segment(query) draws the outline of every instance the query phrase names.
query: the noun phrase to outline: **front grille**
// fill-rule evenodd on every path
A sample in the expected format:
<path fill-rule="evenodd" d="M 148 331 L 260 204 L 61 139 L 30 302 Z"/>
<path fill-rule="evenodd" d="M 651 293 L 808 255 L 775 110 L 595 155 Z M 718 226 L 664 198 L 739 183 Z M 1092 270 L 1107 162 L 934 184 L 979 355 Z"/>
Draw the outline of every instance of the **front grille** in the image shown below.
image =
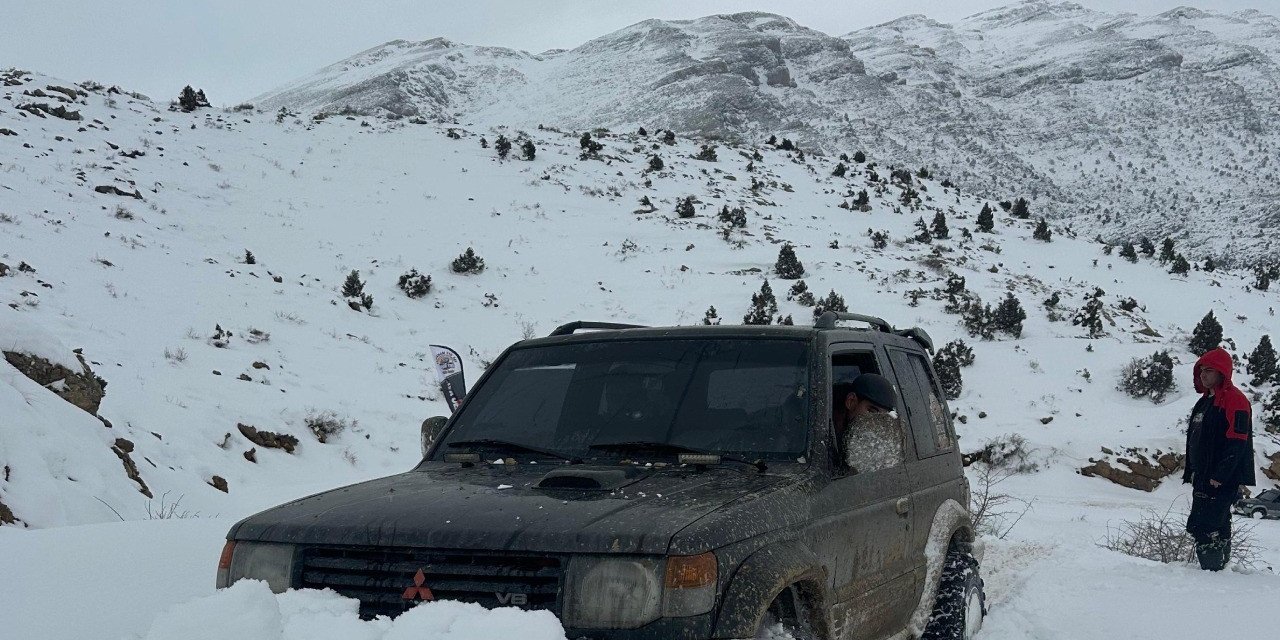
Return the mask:
<path fill-rule="evenodd" d="M 420 569 L 424 575 L 423 586 L 429 588 L 435 600 L 452 600 L 476 603 L 489 608 L 501 606 L 519 606 L 526 609 L 545 609 L 559 612 L 563 567 L 562 559 L 554 556 L 462 552 L 407 548 L 368 548 L 311 547 L 303 549 L 299 588 L 329 588 L 343 595 L 360 600 L 360 617 L 396 616 L 420 601 L 405 598 L 406 590 L 415 585 L 415 576 Z"/>

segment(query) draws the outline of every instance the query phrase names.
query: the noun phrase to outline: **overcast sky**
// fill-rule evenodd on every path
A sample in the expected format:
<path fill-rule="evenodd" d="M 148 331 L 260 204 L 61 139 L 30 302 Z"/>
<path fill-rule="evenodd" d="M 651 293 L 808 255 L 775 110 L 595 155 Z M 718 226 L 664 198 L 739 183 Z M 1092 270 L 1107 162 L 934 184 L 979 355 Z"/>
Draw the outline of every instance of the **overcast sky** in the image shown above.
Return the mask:
<path fill-rule="evenodd" d="M 16 66 L 73 81 L 92 79 L 145 93 L 158 100 L 176 95 L 185 83 L 204 89 L 214 105 L 240 102 L 360 51 L 393 39 L 423 40 L 440 35 L 462 43 L 506 46 L 537 52 L 553 48 L 572 48 L 590 39 L 648 18 L 682 19 L 732 11 L 763 10 L 784 14 L 804 25 L 835 36 L 916 12 L 946 22 L 1018 0 L 879 0 L 687 0 L 661 2 L 649 0 L 439 0 L 433 1 L 383 0 L 8 0 L 0 20 L 0 68 Z M 1253 8 L 1280 15 L 1279 0 L 1076 0 L 1088 8 L 1153 14 L 1185 4 L 1226 11 Z"/>

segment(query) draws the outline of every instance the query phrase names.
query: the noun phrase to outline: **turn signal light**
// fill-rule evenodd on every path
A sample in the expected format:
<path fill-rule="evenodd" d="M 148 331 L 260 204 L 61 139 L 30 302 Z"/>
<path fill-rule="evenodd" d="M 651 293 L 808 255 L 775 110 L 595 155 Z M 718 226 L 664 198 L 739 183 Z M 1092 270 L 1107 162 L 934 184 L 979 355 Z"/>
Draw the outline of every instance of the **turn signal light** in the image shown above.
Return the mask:
<path fill-rule="evenodd" d="M 717 565 L 714 551 L 692 556 L 672 556 L 667 559 L 665 579 L 665 587 L 669 589 L 686 589 L 712 586 L 716 583 L 717 575 Z"/>
<path fill-rule="evenodd" d="M 220 556 L 218 567 L 219 570 L 229 570 L 231 565 L 235 542 L 229 539 L 225 544 Z"/>

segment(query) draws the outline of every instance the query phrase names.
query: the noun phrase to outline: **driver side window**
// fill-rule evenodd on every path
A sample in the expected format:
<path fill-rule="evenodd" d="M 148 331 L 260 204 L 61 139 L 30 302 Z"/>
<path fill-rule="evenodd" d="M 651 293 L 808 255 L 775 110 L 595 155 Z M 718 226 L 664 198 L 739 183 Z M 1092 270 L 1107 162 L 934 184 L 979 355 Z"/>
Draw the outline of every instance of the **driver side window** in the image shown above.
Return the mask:
<path fill-rule="evenodd" d="M 865 474 L 904 465 L 904 431 L 896 406 L 892 412 L 880 413 L 861 412 L 855 407 L 854 412 L 850 412 L 847 401 L 858 376 L 865 373 L 881 373 L 873 352 L 851 352 L 832 355 L 831 365 L 831 423 L 834 455 L 833 466 L 841 475 Z"/>

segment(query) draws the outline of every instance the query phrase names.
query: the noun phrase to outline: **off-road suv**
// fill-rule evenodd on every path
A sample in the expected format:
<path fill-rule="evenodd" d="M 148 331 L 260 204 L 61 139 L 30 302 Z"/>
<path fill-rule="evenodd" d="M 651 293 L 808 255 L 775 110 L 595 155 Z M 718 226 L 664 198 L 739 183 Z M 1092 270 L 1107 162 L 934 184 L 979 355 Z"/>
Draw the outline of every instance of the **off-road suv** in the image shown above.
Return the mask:
<path fill-rule="evenodd" d="M 412 471 L 303 498 L 247 518 L 232 528 L 219 567 L 219 587 L 246 578 L 266 580 L 273 589 L 328 588 L 358 599 L 362 616 L 395 615 L 423 601 L 447 599 L 552 610 L 573 638 L 654 639 L 754 638 L 783 628 L 797 638 L 969 638 L 981 623 L 985 608 L 965 480 L 948 409 L 930 362 L 931 339 L 920 329 L 896 330 L 877 317 L 828 312 L 811 327 L 769 326 L 644 327 L 578 322 L 511 346 L 490 366 L 442 428 L 427 434 L 423 461 Z M 891 415 L 903 448 L 888 466 L 858 473 L 848 467 L 832 421 L 832 384 L 863 372 L 877 372 L 895 383 L 898 407 Z M 838 321 L 854 321 L 864 328 L 838 327 Z"/>

